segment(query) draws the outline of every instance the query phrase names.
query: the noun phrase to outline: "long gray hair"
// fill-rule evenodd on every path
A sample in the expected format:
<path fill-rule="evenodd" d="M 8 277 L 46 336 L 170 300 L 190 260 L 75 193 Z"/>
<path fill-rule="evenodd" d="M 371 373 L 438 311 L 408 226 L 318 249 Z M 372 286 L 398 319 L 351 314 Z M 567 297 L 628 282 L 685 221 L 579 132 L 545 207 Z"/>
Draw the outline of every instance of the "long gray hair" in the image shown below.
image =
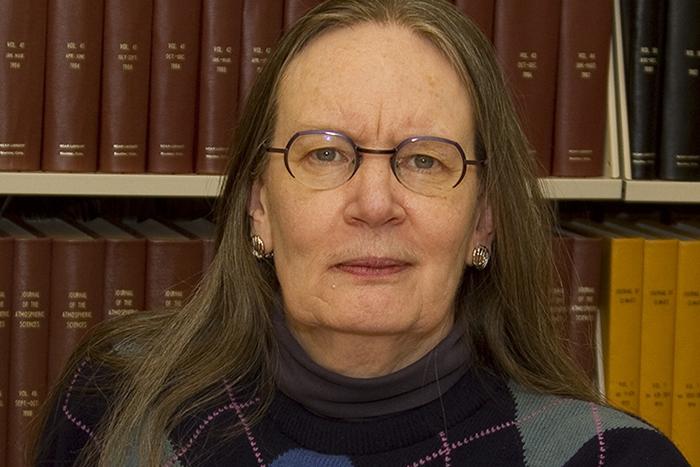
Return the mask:
<path fill-rule="evenodd" d="M 96 432 L 96 441 L 83 451 L 83 464 L 126 465 L 132 455 L 148 466 L 161 462 L 167 434 L 186 417 L 219 397 L 219 382 L 225 378 L 237 389 L 255 393 L 262 400 L 252 420 L 262 417 L 274 392 L 275 341 L 272 337 L 270 316 L 279 287 L 272 264 L 256 260 L 251 253 L 248 201 L 253 181 L 263 172 L 267 159 L 264 148 L 275 127 L 277 89 L 288 65 L 308 43 L 327 31 L 360 23 L 395 24 L 408 29 L 431 41 L 450 61 L 470 92 L 476 127 L 475 149 L 490 161 L 480 173 L 481 192 L 493 209 L 495 234 L 491 264 L 482 272 L 466 271 L 458 293 L 456 312 L 465 319 L 476 364 L 537 391 L 595 401 L 596 395 L 562 352 L 547 310 L 551 272 L 550 237 L 551 213 L 541 194 L 535 174 L 535 168 L 490 44 L 474 25 L 445 0 L 327 0 L 299 21 L 283 38 L 265 66 L 248 99 L 231 150 L 231 161 L 218 206 L 217 256 L 192 300 L 177 313 L 146 313 L 104 324 L 73 358 L 73 365 L 86 357 L 110 369 L 112 405 Z"/>

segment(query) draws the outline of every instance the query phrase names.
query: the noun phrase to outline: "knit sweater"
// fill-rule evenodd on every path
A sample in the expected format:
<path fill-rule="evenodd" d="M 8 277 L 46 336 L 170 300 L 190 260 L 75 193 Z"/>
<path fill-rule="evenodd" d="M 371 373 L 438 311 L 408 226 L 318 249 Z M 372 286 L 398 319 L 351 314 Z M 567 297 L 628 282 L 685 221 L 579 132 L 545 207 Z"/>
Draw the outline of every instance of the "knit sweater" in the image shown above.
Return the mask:
<path fill-rule="evenodd" d="M 162 466 L 267 466 L 271 467 L 430 466 L 689 466 L 671 442 L 656 430 L 638 419 L 604 406 L 582 401 L 535 393 L 483 371 L 471 369 L 441 398 L 420 407 L 393 415 L 356 420 L 330 419 L 316 415 L 278 391 L 263 420 L 253 426 L 247 421 L 250 409 L 260 402 L 254 398 L 244 401 L 225 381 L 221 382 L 223 396 L 219 403 L 183 422 L 169 436 Z M 93 383 L 87 365 L 83 364 L 77 370 L 71 384 L 61 395 L 46 430 L 47 447 L 41 455 L 39 465 L 71 465 L 84 445 L 94 440 L 94 430 L 107 406 L 107 400 Z M 237 424 L 243 428 L 243 434 L 234 438 L 225 436 L 224 432 Z"/>

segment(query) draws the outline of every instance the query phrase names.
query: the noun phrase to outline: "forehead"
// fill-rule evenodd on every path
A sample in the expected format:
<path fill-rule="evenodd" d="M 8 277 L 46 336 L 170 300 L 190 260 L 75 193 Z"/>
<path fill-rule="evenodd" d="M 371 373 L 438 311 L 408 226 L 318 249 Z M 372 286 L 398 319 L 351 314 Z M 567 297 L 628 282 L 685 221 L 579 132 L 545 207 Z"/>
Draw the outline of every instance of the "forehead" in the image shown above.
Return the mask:
<path fill-rule="evenodd" d="M 360 144 L 394 144 L 409 136 L 425 134 L 447 137 L 468 145 L 472 142 L 472 120 L 470 100 L 465 86 L 452 66 L 439 50 L 426 39 L 401 26 L 368 23 L 328 32 L 313 40 L 289 65 L 281 81 L 278 99 L 278 119 L 275 131 L 275 141 L 281 143 L 296 131 L 318 128 L 340 130 L 349 134 Z"/>

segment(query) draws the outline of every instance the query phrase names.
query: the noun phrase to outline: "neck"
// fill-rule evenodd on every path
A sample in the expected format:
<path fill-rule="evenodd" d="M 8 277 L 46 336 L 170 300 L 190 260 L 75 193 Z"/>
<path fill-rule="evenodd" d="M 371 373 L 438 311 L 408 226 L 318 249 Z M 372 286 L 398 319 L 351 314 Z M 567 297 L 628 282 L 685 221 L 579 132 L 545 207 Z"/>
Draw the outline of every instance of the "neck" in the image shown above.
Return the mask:
<path fill-rule="evenodd" d="M 347 333 L 315 327 L 304 326 L 291 320 L 287 321 L 288 329 L 309 357 L 320 366 L 334 373 L 355 378 L 373 378 L 393 373 L 412 364 L 424 356 L 449 334 L 453 326 L 453 319 L 449 317 L 435 327 L 422 333 L 402 333 L 387 335 L 373 335 Z"/>

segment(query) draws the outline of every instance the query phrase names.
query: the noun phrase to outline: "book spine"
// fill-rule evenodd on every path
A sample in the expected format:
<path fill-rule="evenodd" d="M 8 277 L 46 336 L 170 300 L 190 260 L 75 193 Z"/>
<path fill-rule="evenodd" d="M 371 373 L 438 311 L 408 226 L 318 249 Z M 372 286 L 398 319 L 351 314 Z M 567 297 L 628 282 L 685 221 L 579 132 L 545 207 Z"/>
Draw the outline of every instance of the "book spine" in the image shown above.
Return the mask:
<path fill-rule="evenodd" d="M 105 0 L 102 84 L 99 166 L 100 172 L 117 173 L 145 173 L 150 63 L 151 28 L 153 0 Z"/>
<path fill-rule="evenodd" d="M 455 0 L 455 6 L 473 21 L 487 38 L 492 41 L 494 37 L 494 20 L 495 0 Z"/>
<path fill-rule="evenodd" d="M 24 454 L 28 439 L 27 431 L 32 420 L 47 396 L 47 373 L 51 259 L 51 241 L 46 238 L 25 239 L 15 238 L 13 272 L 12 313 L 10 335 L 9 403 L 6 466 L 11 467 L 22 467 L 29 464 L 24 463 Z"/>
<path fill-rule="evenodd" d="M 603 175 L 603 160 L 606 118 L 606 95 L 612 20 L 612 1 L 592 2 L 585 0 L 569 0 L 562 3 L 555 123 L 554 144 L 552 171 L 553 176 L 571 176 L 576 177 L 599 176 Z"/>
<path fill-rule="evenodd" d="M 239 98 L 239 116 L 255 80 L 268 58 L 281 35 L 284 15 L 283 2 L 272 0 L 244 0 L 243 13 L 243 21 L 241 45 L 241 68 Z"/>
<path fill-rule="evenodd" d="M 305 14 L 310 10 L 324 1 L 322 0 L 285 0 L 284 4 L 284 31 L 288 30 Z"/>
<path fill-rule="evenodd" d="M 536 0 L 529 2 L 516 2 L 505 0 L 499 0 L 496 4 L 494 42 L 497 54 L 514 92 L 514 100 L 519 111 L 522 124 L 529 141 L 532 153 L 538 163 L 539 175 L 544 176 L 551 174 L 554 119 L 556 88 L 559 33 L 561 9 L 561 0 Z"/>
<path fill-rule="evenodd" d="M 110 239 L 105 241 L 103 319 L 126 315 L 145 310 L 146 256 L 146 243 L 144 239 L 121 240 Z"/>
<path fill-rule="evenodd" d="M 199 87 L 199 117 L 195 171 L 204 174 L 224 174 L 229 158 L 228 152 L 237 118 L 243 6 L 243 0 L 204 0 L 202 15 L 202 36 Z"/>
<path fill-rule="evenodd" d="M 8 394 L 9 388 L 8 379 L 9 375 L 10 327 L 10 317 L 13 271 L 14 243 L 12 237 L 6 236 L 0 236 L 0 350 L 0 460 L 5 460 L 7 434 L 8 404 Z"/>
<path fill-rule="evenodd" d="M 661 109 L 661 133 L 659 155 L 659 177 L 663 179 L 694 181 L 700 179 L 700 111 L 700 32 L 697 22 L 700 17 L 700 3 L 696 0 L 674 0 L 668 2 L 665 55 L 664 60 L 663 93 Z"/>
<path fill-rule="evenodd" d="M 0 144 L 0 171 L 28 171 L 39 170 L 40 165 L 43 105 L 47 0 L 1 0 L 0 5 L 0 41 L 3 59 L 0 68 Z"/>
<path fill-rule="evenodd" d="M 693 241 L 683 241 L 679 243 L 678 258 L 677 293 L 677 303 L 675 325 L 673 379 L 673 395 L 671 425 L 671 438 L 683 453 L 691 465 L 700 465 L 700 400 L 700 373 L 697 366 L 700 361 L 700 340 L 697 333 L 700 328 L 700 239 Z"/>
<path fill-rule="evenodd" d="M 193 173 L 197 82 L 199 63 L 199 42 L 201 0 L 185 0 L 177 2 L 166 0 L 154 0 L 151 64 L 148 157 L 147 166 L 148 172 L 161 173 Z"/>
<path fill-rule="evenodd" d="M 190 297 L 198 280 L 201 276 L 202 262 L 202 242 L 198 240 L 163 240 L 149 239 L 147 243 L 146 258 L 146 309 L 150 311 L 180 309 Z"/>
<path fill-rule="evenodd" d="M 668 436 L 671 436 L 671 413 L 673 369 L 674 326 L 675 310 L 678 240 L 644 240 L 643 289 L 640 350 L 640 400 L 639 415 Z"/>
<path fill-rule="evenodd" d="M 660 52 L 663 40 L 665 17 L 664 3 L 657 0 L 640 0 L 634 3 L 628 1 L 633 17 L 625 20 L 630 23 L 630 43 L 627 51 L 630 55 L 626 61 L 627 106 L 628 110 L 632 174 L 633 179 L 653 179 L 656 175 L 656 163 L 657 159 L 659 110 L 661 94 Z"/>
<path fill-rule="evenodd" d="M 597 372 L 595 332 L 600 303 L 601 260 L 602 240 L 598 238 L 590 238 L 576 237 L 570 244 L 571 249 L 572 267 L 570 279 L 569 297 L 569 351 L 574 360 L 587 375 L 591 381 L 595 381 Z"/>
<path fill-rule="evenodd" d="M 49 2 L 46 51 L 46 70 L 42 169 L 48 171 L 75 172 L 94 172 L 97 168 L 100 77 L 102 46 L 103 0 L 54 0 Z"/>
<path fill-rule="evenodd" d="M 78 240 L 67 240 L 55 238 L 53 242 L 52 251 L 51 310 L 50 317 L 48 379 L 49 385 L 57 382 L 69 358 L 89 329 L 102 318 L 104 259 L 104 241 L 100 239 Z"/>
<path fill-rule="evenodd" d="M 603 350 L 605 366 L 605 380 L 606 396 L 611 405 L 636 414 L 639 410 L 639 384 L 642 295 L 643 240 L 634 238 L 620 238 L 605 241 L 603 253 L 603 269 L 602 288 L 603 304 L 602 308 Z"/>
<path fill-rule="evenodd" d="M 572 267 L 570 255 L 571 248 L 569 244 L 574 240 L 570 237 L 556 234 L 552 238 L 553 256 L 555 260 L 552 289 L 550 291 L 550 297 L 549 310 L 559 338 L 565 348 L 568 347 L 568 307 L 569 293 L 568 293 Z"/>

